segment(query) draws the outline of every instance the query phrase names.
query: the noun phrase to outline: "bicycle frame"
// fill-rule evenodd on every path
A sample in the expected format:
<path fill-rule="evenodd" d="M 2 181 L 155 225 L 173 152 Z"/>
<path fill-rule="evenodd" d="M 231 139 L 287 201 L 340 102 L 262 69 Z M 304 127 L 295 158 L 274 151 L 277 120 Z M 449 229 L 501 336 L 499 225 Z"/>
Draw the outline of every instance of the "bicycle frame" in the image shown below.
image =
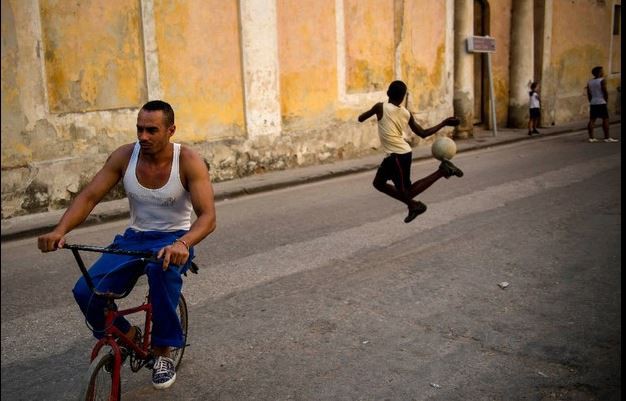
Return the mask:
<path fill-rule="evenodd" d="M 112 394 L 118 394 L 120 389 L 122 360 L 122 351 L 117 339 L 136 354 L 139 359 L 148 360 L 151 354 L 149 350 L 152 319 L 152 306 L 148 296 L 142 305 L 122 310 L 117 310 L 112 306 L 114 299 L 124 298 L 130 292 L 119 294 L 108 292 L 101 292 L 96 289 L 80 255 L 79 250 L 103 253 L 110 253 L 139 256 L 142 261 L 152 261 L 156 260 L 153 254 L 149 252 L 119 250 L 99 247 L 80 245 L 67 245 L 63 247 L 71 250 L 88 286 L 94 295 L 106 298 L 108 302 L 105 312 L 105 334 L 93 347 L 91 354 L 90 362 L 94 361 L 103 347 L 107 346 L 111 348 L 114 358 L 112 382 Z M 114 322 L 117 317 L 129 315 L 141 312 L 145 312 L 144 332 L 141 347 L 136 344 L 115 326 Z"/>
<path fill-rule="evenodd" d="M 151 303 L 147 302 L 139 306 L 119 311 L 114 311 L 107 308 L 106 317 L 106 324 L 105 335 L 95 345 L 92 351 L 91 360 L 95 359 L 98 353 L 103 346 L 109 345 L 117 351 L 120 345 L 114 340 L 117 338 L 130 350 L 132 349 L 141 359 L 147 359 L 151 354 L 147 351 L 149 344 L 149 336 L 151 328 L 152 311 L 152 307 Z M 133 314 L 140 312 L 146 312 L 146 318 L 144 328 L 144 332 L 141 347 L 136 344 L 117 328 L 113 323 L 117 317 Z"/>
<path fill-rule="evenodd" d="M 103 369 L 110 377 L 110 401 L 118 401 L 121 394 L 121 375 L 123 358 L 129 355 L 131 368 L 135 373 L 142 367 L 146 366 L 150 367 L 150 362 L 153 356 L 150 342 L 152 326 L 153 309 L 149 292 L 142 305 L 118 311 L 115 301 L 128 295 L 132 291 L 132 287 L 127 289 L 122 293 L 104 292 L 97 290 L 78 251 L 85 251 L 136 256 L 140 262 L 161 262 L 152 252 L 124 250 L 85 245 L 71 245 L 65 244 L 62 248 L 71 249 L 87 285 L 94 296 L 103 298 L 108 302 L 104 309 L 105 317 L 104 336 L 97 341 L 92 350 L 90 360 L 89 379 L 81 394 L 91 400 L 98 374 Z M 146 313 L 141 344 L 136 344 L 134 338 L 130 338 L 114 325 L 116 318 L 142 312 Z M 187 308 L 184 296 L 180 294 L 178 309 L 183 324 L 184 344 L 176 349 L 174 358 L 177 367 L 181 360 L 186 346 L 187 326 Z M 192 261 L 188 269 L 196 275 L 199 267 Z M 105 347 L 110 347 L 110 355 L 104 354 L 100 351 Z"/>
<path fill-rule="evenodd" d="M 118 394 L 121 377 L 122 355 L 120 346 L 116 339 L 117 337 L 128 349 L 134 351 L 137 356 L 141 359 L 148 360 L 151 354 L 149 350 L 149 342 L 151 326 L 152 312 L 152 306 L 150 302 L 146 302 L 139 306 L 118 311 L 111 308 L 107 308 L 106 315 L 105 332 L 105 336 L 95 344 L 91 354 L 91 362 L 95 359 L 103 347 L 108 346 L 112 349 L 114 357 L 113 375 L 112 386 L 113 394 Z M 133 314 L 140 312 L 146 312 L 146 318 L 144 328 L 144 332 L 141 347 L 136 344 L 117 328 L 113 323 L 117 317 Z"/>

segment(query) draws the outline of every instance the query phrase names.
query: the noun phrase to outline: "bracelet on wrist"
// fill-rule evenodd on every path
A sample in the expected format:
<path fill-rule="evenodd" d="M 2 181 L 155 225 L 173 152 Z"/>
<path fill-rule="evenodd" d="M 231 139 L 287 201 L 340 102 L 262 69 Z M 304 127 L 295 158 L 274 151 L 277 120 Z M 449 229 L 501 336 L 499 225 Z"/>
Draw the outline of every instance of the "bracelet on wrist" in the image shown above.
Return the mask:
<path fill-rule="evenodd" d="M 178 238 L 173 242 L 179 242 L 183 244 L 189 252 L 189 250 L 190 248 L 188 244 L 185 240 Z"/>

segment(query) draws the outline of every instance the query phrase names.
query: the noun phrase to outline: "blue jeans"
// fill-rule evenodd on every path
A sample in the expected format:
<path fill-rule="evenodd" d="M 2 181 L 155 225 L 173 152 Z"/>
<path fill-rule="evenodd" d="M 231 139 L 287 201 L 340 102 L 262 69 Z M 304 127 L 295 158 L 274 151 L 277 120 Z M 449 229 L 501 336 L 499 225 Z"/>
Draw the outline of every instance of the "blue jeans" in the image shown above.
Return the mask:
<path fill-rule="evenodd" d="M 181 267 L 171 264 L 165 272 L 160 263 L 146 263 L 134 256 L 110 254 L 104 254 L 92 265 L 88 271 L 97 290 L 121 293 L 133 288 L 141 274 L 147 274 L 153 311 L 152 346 L 162 346 L 181 347 L 184 343 L 181 325 L 177 315 L 177 307 L 182 288 L 182 275 L 189 267 L 194 256 L 192 247 L 187 263 Z M 164 232 L 153 231 L 141 232 L 128 228 L 123 235 L 116 235 L 111 248 L 157 252 L 163 247 L 171 244 L 188 231 Z M 74 297 L 90 325 L 96 338 L 102 338 L 104 334 L 105 317 L 103 312 L 106 305 L 106 300 L 93 295 L 82 276 L 77 282 L 73 290 Z M 123 317 L 118 317 L 113 324 L 123 332 L 127 332 L 132 325 Z"/>

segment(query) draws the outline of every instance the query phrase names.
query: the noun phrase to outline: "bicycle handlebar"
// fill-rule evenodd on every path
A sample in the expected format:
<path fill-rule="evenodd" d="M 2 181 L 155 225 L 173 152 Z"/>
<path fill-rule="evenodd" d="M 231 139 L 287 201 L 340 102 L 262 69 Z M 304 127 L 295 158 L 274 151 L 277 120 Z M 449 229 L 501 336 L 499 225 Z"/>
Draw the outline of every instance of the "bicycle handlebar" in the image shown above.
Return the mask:
<path fill-rule="evenodd" d="M 88 286 L 94 294 L 109 297 L 120 298 L 125 296 L 128 294 L 102 293 L 97 291 L 81 257 L 78 251 L 83 251 L 115 254 L 135 256 L 139 257 L 143 262 L 160 262 L 160 259 L 156 258 L 157 253 L 146 251 L 142 251 L 119 249 L 97 246 L 73 244 L 64 244 L 62 248 L 71 250 L 79 267 L 79 268 L 85 279 Z M 191 261 L 189 269 L 192 273 L 197 274 L 198 272 L 198 266 L 193 262 Z"/>
<path fill-rule="evenodd" d="M 137 251 L 97 246 L 86 245 L 72 244 L 64 244 L 63 247 L 67 249 L 94 252 L 105 253 L 127 255 L 134 256 L 138 256 L 144 258 L 156 258 L 156 253 L 148 251 Z"/>

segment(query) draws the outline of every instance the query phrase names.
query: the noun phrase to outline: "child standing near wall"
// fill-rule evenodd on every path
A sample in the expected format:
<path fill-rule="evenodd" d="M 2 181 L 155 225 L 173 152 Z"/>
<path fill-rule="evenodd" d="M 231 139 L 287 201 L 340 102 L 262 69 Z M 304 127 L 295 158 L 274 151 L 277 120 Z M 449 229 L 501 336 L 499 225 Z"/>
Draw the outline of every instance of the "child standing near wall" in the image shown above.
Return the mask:
<path fill-rule="evenodd" d="M 541 134 L 537 129 L 540 124 L 540 119 L 541 115 L 540 108 L 540 98 L 538 93 L 540 86 L 537 82 L 533 82 L 530 87 L 529 96 L 529 110 L 528 133 L 529 137 L 533 134 Z"/>

